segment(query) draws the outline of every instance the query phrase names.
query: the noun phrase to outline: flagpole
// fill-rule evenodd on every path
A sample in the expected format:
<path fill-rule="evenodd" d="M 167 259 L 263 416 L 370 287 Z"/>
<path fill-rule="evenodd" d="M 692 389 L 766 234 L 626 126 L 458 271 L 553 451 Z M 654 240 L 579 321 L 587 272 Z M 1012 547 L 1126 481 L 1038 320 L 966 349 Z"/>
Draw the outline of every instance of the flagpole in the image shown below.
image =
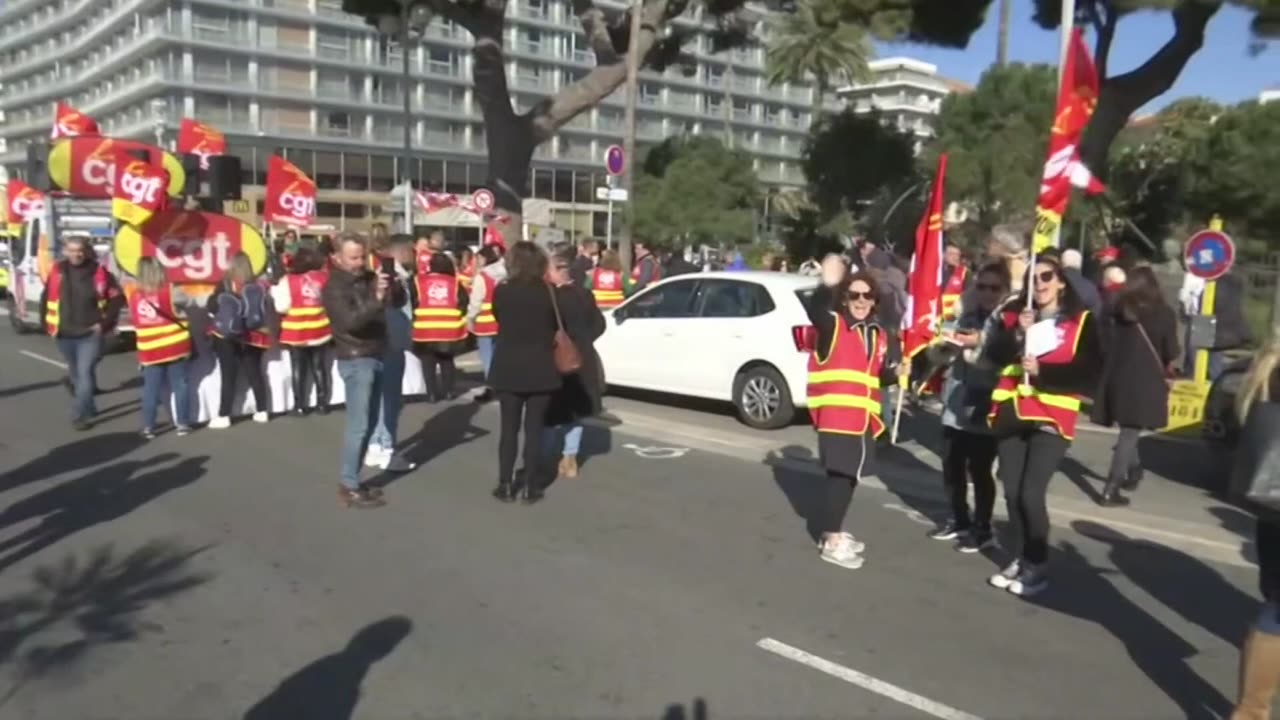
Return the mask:
<path fill-rule="evenodd" d="M 1060 51 L 1059 55 L 1057 91 L 1055 98 L 1060 97 L 1065 78 L 1065 70 L 1071 46 L 1071 40 L 1075 27 L 1075 0 L 1062 0 L 1061 5 L 1060 30 Z M 1061 247 L 1062 217 L 1059 222 L 1053 236 L 1053 247 Z"/>

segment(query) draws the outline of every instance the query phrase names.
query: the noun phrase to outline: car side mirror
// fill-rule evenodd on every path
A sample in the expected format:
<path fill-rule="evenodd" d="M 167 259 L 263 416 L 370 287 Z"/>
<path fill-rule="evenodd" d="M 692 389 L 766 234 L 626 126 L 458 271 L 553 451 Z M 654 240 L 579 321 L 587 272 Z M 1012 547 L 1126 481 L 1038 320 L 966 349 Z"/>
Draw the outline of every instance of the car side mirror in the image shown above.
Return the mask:
<path fill-rule="evenodd" d="M 613 317 L 616 325 L 621 325 L 627 316 L 625 308 L 619 308 L 613 311 Z"/>

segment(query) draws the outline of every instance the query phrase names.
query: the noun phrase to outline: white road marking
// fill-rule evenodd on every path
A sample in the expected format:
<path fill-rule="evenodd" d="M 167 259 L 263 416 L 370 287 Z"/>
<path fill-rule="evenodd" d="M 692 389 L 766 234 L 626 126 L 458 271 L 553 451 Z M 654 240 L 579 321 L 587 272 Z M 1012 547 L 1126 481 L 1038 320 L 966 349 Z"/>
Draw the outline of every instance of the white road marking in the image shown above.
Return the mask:
<path fill-rule="evenodd" d="M 18 353 L 26 357 L 63 369 L 67 369 L 68 365 L 64 362 L 29 351 L 25 350 L 19 350 Z"/>
<path fill-rule="evenodd" d="M 624 448 L 632 450 L 637 456 L 647 459 L 670 459 L 682 457 L 689 452 L 689 448 L 650 446 L 641 446 L 628 443 L 621 446 Z"/>
<path fill-rule="evenodd" d="M 934 701 L 882 680 L 830 661 L 770 638 L 763 638 L 755 645 L 764 650 L 827 674 L 942 720 L 982 720 L 979 717 Z"/>

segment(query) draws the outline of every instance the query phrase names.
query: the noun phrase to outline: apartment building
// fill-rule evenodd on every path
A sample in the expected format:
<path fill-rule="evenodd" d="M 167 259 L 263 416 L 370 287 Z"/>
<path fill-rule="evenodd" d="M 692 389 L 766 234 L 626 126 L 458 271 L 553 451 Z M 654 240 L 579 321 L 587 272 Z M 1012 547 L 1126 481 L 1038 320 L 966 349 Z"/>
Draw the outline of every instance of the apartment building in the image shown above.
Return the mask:
<path fill-rule="evenodd" d="M 410 95 L 412 152 L 407 169 L 419 187 L 466 194 L 483 185 L 487 176 L 483 124 L 471 83 L 470 34 L 439 18 L 409 48 L 410 78 L 403 81 L 401 48 L 384 40 L 358 18 L 340 12 L 341 0 L 14 0 L 0 7 L 0 167 L 20 172 L 28 143 L 48 137 L 54 103 L 61 99 L 98 120 L 105 134 L 153 139 L 157 128 L 171 142 L 180 118 L 191 116 L 225 131 L 233 153 L 242 158 L 247 197 L 260 197 L 268 155 L 279 152 L 314 176 L 320 190 L 318 223 L 358 229 L 386 214 L 387 195 L 403 172 L 404 94 Z M 808 128 L 812 89 L 800 86 L 768 87 L 762 78 L 763 48 L 757 47 L 712 55 L 702 40 L 689 48 L 697 60 L 692 72 L 641 73 L 638 132 L 642 145 L 683 133 L 728 135 L 735 146 L 750 152 L 762 183 L 780 188 L 804 182 L 796 160 Z M 531 196 L 551 201 L 558 226 L 582 233 L 602 230 L 604 207 L 596 204 L 594 189 L 606 183 L 601 160 L 605 147 L 621 141 L 623 102 L 621 90 L 573 122 L 537 151 L 530 177 Z M 568 0 L 510 0 L 507 28 L 508 76 L 516 104 L 523 109 L 585 75 L 594 64 Z M 620 11 L 624 3 L 602 0 L 604 6 Z"/>
<path fill-rule="evenodd" d="M 942 100 L 953 92 L 967 92 L 973 89 L 965 84 L 939 76 L 937 65 L 905 57 L 892 57 L 869 62 L 872 80 L 838 89 L 836 95 L 857 113 L 879 112 L 886 121 L 902 131 L 915 135 L 917 153 L 924 142 L 934 136 L 934 121 L 941 108 Z"/>

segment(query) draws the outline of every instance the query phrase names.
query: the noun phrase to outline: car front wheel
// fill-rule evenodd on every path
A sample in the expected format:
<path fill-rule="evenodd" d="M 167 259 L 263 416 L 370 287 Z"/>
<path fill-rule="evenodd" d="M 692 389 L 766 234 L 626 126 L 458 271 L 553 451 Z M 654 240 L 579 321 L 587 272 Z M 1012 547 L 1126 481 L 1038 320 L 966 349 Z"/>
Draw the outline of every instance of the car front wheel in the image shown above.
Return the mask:
<path fill-rule="evenodd" d="M 739 418 L 744 424 L 757 429 L 778 429 L 788 425 L 796 413 L 786 381 L 776 369 L 768 365 L 758 365 L 742 370 L 734 381 L 733 400 Z"/>

